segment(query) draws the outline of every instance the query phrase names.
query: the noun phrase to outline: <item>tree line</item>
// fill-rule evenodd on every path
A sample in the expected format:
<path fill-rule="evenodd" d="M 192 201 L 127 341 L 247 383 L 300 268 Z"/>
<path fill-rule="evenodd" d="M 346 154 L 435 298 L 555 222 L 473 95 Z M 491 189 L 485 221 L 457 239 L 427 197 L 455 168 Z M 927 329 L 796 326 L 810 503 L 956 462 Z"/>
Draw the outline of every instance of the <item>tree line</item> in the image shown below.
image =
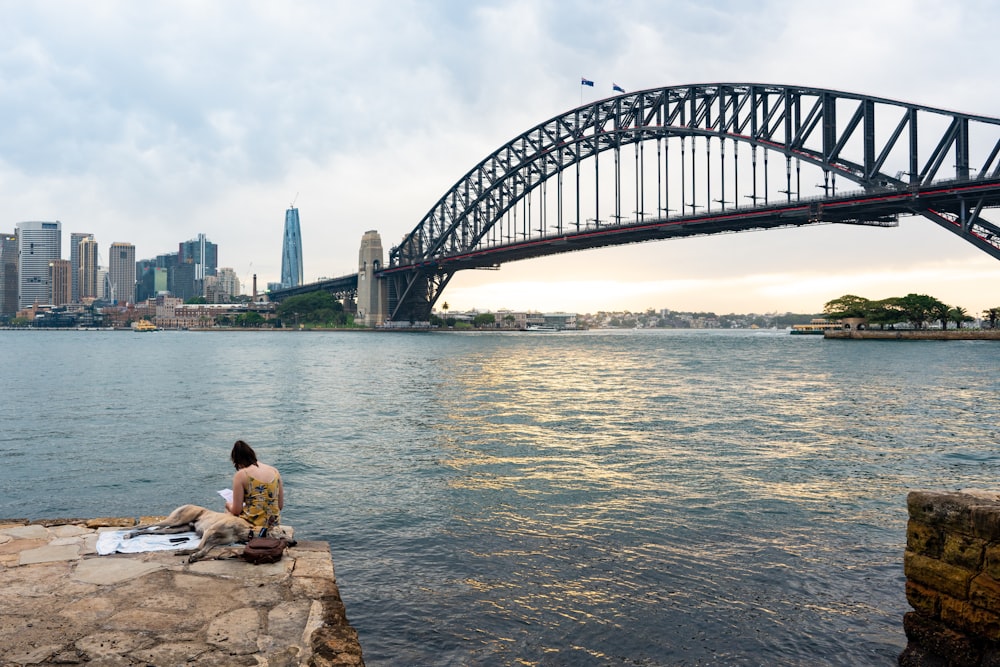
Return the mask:
<path fill-rule="evenodd" d="M 976 320 L 964 308 L 957 306 L 950 306 L 931 296 L 911 293 L 905 296 L 874 300 L 849 294 L 830 301 L 825 304 L 823 312 L 830 319 L 864 318 L 869 325 L 877 326 L 882 329 L 900 324 L 907 323 L 916 329 L 926 328 L 930 323 L 939 322 L 942 329 L 947 329 L 949 324 L 953 322 L 956 328 L 961 328 L 962 324 Z M 983 315 L 989 322 L 991 328 L 995 328 L 1000 312 L 1000 306 L 983 311 Z"/>

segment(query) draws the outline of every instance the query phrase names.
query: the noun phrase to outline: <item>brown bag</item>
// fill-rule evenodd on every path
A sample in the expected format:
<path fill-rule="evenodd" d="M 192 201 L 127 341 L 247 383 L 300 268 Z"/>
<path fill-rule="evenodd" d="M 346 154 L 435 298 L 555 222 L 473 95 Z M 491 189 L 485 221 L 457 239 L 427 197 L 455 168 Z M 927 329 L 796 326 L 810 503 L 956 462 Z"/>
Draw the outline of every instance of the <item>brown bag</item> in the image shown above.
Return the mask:
<path fill-rule="evenodd" d="M 242 554 L 242 558 L 248 562 L 255 564 L 264 564 L 277 562 L 282 558 L 284 551 L 288 544 L 285 539 L 265 537 L 253 537 L 247 543 Z"/>

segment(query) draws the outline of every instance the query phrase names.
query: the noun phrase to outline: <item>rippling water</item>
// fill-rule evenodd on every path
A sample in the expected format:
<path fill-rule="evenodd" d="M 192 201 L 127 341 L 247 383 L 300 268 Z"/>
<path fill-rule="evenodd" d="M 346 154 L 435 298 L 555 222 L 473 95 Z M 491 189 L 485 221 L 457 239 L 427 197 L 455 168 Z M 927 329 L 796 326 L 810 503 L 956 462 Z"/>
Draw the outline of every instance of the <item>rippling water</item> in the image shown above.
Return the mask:
<path fill-rule="evenodd" d="M 0 383 L 0 517 L 33 517 L 163 514 L 184 501 L 214 506 L 231 473 L 227 457 L 233 440 L 244 437 L 283 472 L 289 499 L 284 518 L 302 537 L 330 541 L 344 600 L 370 665 L 892 665 L 903 648 L 905 496 L 910 489 L 998 488 L 1000 349 L 992 342 L 885 342 L 831 341 L 776 332 L 635 331 L 538 334 L 491 334 L 2 332 L 7 358 Z"/>

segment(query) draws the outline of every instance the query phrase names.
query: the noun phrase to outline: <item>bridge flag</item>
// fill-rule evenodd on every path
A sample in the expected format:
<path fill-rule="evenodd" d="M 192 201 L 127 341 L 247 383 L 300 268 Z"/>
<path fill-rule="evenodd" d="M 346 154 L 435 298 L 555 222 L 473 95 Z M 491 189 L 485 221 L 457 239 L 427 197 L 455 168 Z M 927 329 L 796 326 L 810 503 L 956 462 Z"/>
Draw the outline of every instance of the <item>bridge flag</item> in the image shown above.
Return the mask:
<path fill-rule="evenodd" d="M 585 86 L 594 87 L 594 82 L 585 78 L 581 78 L 581 86 Z"/>
<path fill-rule="evenodd" d="M 624 88 L 615 83 L 613 83 L 613 91 L 617 92 L 624 93 L 626 92 Z"/>

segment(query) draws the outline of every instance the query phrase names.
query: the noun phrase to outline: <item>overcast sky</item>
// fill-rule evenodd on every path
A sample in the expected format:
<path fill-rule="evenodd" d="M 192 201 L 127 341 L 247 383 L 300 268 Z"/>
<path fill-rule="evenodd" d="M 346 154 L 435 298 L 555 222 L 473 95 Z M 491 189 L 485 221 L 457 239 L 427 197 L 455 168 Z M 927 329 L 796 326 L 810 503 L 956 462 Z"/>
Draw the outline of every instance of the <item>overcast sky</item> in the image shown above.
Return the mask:
<path fill-rule="evenodd" d="M 0 1 L 0 232 L 24 220 L 61 220 L 67 258 L 69 232 L 93 232 L 103 252 L 115 241 L 132 242 L 140 259 L 168 252 L 202 232 L 218 245 L 220 266 L 231 266 L 245 282 L 256 272 L 260 286 L 279 279 L 283 213 L 293 199 L 300 211 L 306 281 L 356 272 L 360 239 L 366 230 L 379 230 L 386 250 L 414 227 L 438 198 L 482 158 L 526 129 L 580 104 L 582 75 L 598 84 L 587 96 L 610 96 L 612 81 L 631 90 L 703 82 L 763 82 L 832 88 L 1000 117 L 994 45 L 1000 30 L 1000 8 L 989 2 L 923 1 L 588 1 L 406 2 L 88 1 Z M 825 302 L 849 292 L 874 299 L 923 292 L 976 313 L 1000 303 L 1000 262 L 923 218 L 905 218 L 896 229 L 856 229 L 832 226 L 709 237 L 594 250 L 504 265 L 500 271 L 458 273 L 443 295 L 452 310 L 504 308 L 579 311 L 660 308 L 730 312 L 819 312 Z"/>

